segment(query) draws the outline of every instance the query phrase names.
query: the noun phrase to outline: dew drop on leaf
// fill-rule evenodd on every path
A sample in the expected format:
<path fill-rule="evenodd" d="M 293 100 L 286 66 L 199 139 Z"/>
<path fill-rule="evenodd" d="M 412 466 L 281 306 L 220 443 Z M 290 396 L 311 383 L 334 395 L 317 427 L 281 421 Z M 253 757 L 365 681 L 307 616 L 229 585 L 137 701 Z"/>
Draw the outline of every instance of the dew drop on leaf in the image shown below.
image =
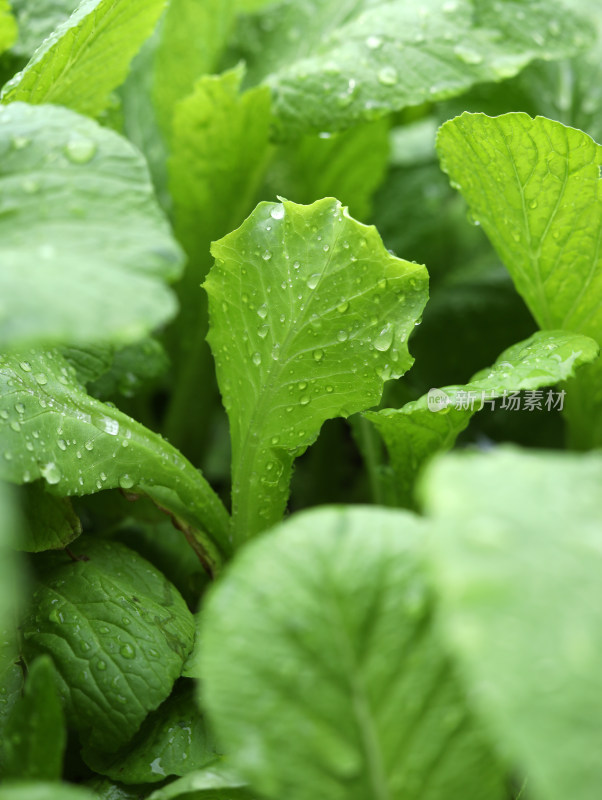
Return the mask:
<path fill-rule="evenodd" d="M 41 468 L 40 472 L 49 485 L 54 485 L 58 484 L 61 479 L 61 473 L 57 465 L 53 462 L 49 462 Z"/>
<path fill-rule="evenodd" d="M 252 360 L 255 365 L 258 366 L 261 364 L 262 360 L 261 354 L 259 352 L 255 352 L 252 357 Z"/>
<path fill-rule="evenodd" d="M 273 219 L 280 220 L 284 218 L 285 213 L 284 206 L 280 204 L 271 209 L 270 215 Z"/>
<path fill-rule="evenodd" d="M 65 153 L 70 162 L 77 164 L 84 164 L 89 163 L 97 152 L 97 147 L 96 143 L 89 139 L 85 138 L 75 138 L 68 142 L 65 149 Z"/>
<path fill-rule="evenodd" d="M 378 75 L 378 81 L 382 84 L 388 86 L 395 85 L 398 81 L 398 74 L 395 68 L 390 66 L 386 66 L 379 70 Z"/>
<path fill-rule="evenodd" d="M 135 659 L 135 650 L 131 645 L 126 643 L 120 648 L 120 652 L 123 657 L 129 660 Z"/>
<path fill-rule="evenodd" d="M 320 278 L 320 274 L 318 273 L 314 273 L 308 278 L 306 282 L 309 289 L 315 289 L 319 282 Z"/>
<path fill-rule="evenodd" d="M 313 352 L 313 356 L 314 360 L 318 362 L 322 360 L 324 354 L 323 350 L 318 349 Z"/>
<path fill-rule="evenodd" d="M 134 481 L 132 477 L 127 474 L 123 474 L 125 475 L 120 476 L 118 481 L 119 485 L 122 489 L 131 489 L 134 485 Z"/>
<path fill-rule="evenodd" d="M 371 50 L 376 50 L 382 46 L 382 39 L 378 36 L 369 36 L 366 40 L 366 46 Z"/>

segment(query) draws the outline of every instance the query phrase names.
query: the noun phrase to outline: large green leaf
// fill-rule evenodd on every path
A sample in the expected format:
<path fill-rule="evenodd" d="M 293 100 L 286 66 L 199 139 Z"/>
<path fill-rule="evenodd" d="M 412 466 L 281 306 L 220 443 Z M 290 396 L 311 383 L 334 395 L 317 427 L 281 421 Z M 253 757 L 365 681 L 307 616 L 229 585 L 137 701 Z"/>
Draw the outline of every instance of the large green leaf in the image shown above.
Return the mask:
<path fill-rule="evenodd" d="M 0 52 L 4 51 L 12 45 L 17 35 L 17 27 L 16 22 L 11 12 L 11 7 L 8 0 L 0 0 Z"/>
<path fill-rule="evenodd" d="M 53 782 L 52 783 L 22 781 L 15 783 L 7 783 L 0 787 L 0 800 L 97 800 L 96 796 L 88 790 L 64 783 Z"/>
<path fill-rule="evenodd" d="M 438 148 L 443 168 L 465 197 L 475 220 L 479 221 L 511 274 L 516 285 L 541 328 L 561 328 L 588 335 L 602 345 L 602 256 L 600 245 L 602 226 L 602 203 L 599 194 L 602 147 L 582 132 L 543 118 L 532 119 L 525 114 L 512 113 L 493 119 L 481 114 L 465 114 L 445 124 L 439 132 Z M 585 373 L 569 390 L 569 418 L 573 420 L 574 437 L 579 445 L 602 444 L 602 370 L 598 365 Z"/>
<path fill-rule="evenodd" d="M 506 0 L 502 3 L 490 0 L 425 0 L 421 3 L 394 1 L 340 0 L 289 0 L 273 9 L 269 8 L 241 30 L 242 53 L 252 62 L 251 78 L 264 78 L 273 91 L 275 115 L 281 132 L 288 135 L 310 130 L 339 130 L 359 120 L 371 119 L 408 106 L 461 94 L 473 84 L 510 78 L 535 58 L 563 58 L 591 42 L 589 25 L 557 0 Z"/>
<path fill-rule="evenodd" d="M 56 673 L 50 657 L 42 656 L 31 664 L 26 681 L 24 694 L 14 706 L 3 734 L 5 759 L 4 772 L 4 779 L 57 780 L 61 779 L 63 768 L 63 759 L 67 738 L 64 716 L 56 685 Z"/>
<path fill-rule="evenodd" d="M 16 483 L 28 483 L 43 478 L 51 491 L 58 496 L 85 495 L 112 488 L 121 489 L 133 495 L 146 494 L 175 518 L 210 570 L 217 569 L 221 560 L 220 549 L 229 549 L 229 517 L 220 500 L 200 473 L 164 439 L 116 409 L 89 396 L 77 381 L 74 370 L 58 352 L 33 352 L 16 357 L 0 357 L 0 452 L 0 478 Z"/>
<path fill-rule="evenodd" d="M 164 283 L 180 274 L 183 257 L 153 197 L 147 168 L 139 153 L 123 138 L 68 110 L 49 106 L 34 107 L 19 103 L 0 108 L 0 193 L 0 251 L 3 265 L 0 276 L 0 347 L 4 349 L 40 341 L 82 343 L 109 341 L 125 343 L 139 339 L 156 326 L 173 316 L 176 310 L 173 296 Z"/>
<path fill-rule="evenodd" d="M 106 108 L 111 92 L 124 81 L 131 61 L 144 41 L 151 33 L 165 4 L 165 0 L 83 0 L 72 15 L 53 32 L 36 51 L 25 68 L 4 87 L 1 97 L 3 102 L 23 101 L 36 104 L 47 103 L 62 105 L 84 114 L 96 116 Z"/>
<path fill-rule="evenodd" d="M 146 560 L 122 545 L 101 540 L 79 539 L 72 548 L 80 560 L 73 562 L 67 554 L 47 556 L 33 595 L 32 607 L 23 625 L 25 655 L 29 661 L 41 654 L 50 654 L 60 675 L 59 686 L 70 725 L 78 731 L 83 744 L 107 751 L 115 751 L 130 740 L 149 713 L 167 698 L 193 645 L 194 629 L 193 617 L 175 587 Z"/>
<path fill-rule="evenodd" d="M 195 707 L 192 687 L 181 693 L 173 695 L 155 712 L 149 716 L 136 736 L 123 751 L 113 754 L 105 754 L 92 751 L 84 752 L 85 761 L 94 771 L 128 784 L 161 782 L 168 776 L 183 776 L 193 771 L 199 770 L 218 759 L 217 747 L 206 727 L 200 713 Z"/>
<path fill-rule="evenodd" d="M 448 800 L 452 797 L 504 798 L 500 771 L 474 718 L 432 623 L 433 601 L 422 574 L 423 523 L 408 512 L 356 508 L 352 509 L 323 509 L 299 515 L 240 552 L 222 581 L 216 585 L 202 613 L 199 668 L 203 702 L 234 765 L 263 796 L 293 800 L 365 800 L 372 797 L 393 800 Z"/>
<path fill-rule="evenodd" d="M 376 426 L 386 443 L 398 488 L 399 503 L 412 507 L 416 477 L 426 461 L 439 451 L 451 449 L 460 433 L 467 427 L 474 414 L 498 399 L 507 397 L 522 390 L 532 391 L 551 386 L 574 375 L 575 369 L 594 360 L 598 356 L 599 348 L 596 342 L 584 336 L 561 332 L 538 332 L 527 340 L 513 346 L 502 353 L 493 366 L 477 373 L 468 384 L 433 390 L 416 401 L 408 403 L 399 409 L 388 409 L 363 414 Z M 553 411 L 558 403 L 558 395 L 541 392 L 539 396 L 539 411 Z"/>
<path fill-rule="evenodd" d="M 534 796 L 555 799 L 593 800 L 599 796 L 602 779 L 602 593 L 602 512 L 599 500 L 602 481 L 602 458 L 599 454 L 584 456 L 520 451 L 506 447 L 493 453 L 448 456 L 436 462 L 428 473 L 423 487 L 429 513 L 434 517 L 430 551 L 444 629 L 464 671 L 464 677 L 504 752 L 528 771 Z"/>
<path fill-rule="evenodd" d="M 241 227 L 212 246 L 216 262 L 205 284 L 210 302 L 210 341 L 224 403 L 229 416 L 233 456 L 233 505 L 235 542 L 242 542 L 281 518 L 287 501 L 293 459 L 315 441 L 323 422 L 333 417 L 346 417 L 379 402 L 385 380 L 401 376 L 412 364 L 406 341 L 427 300 L 427 272 L 422 266 L 397 259 L 386 251 L 376 230 L 354 221 L 336 199 L 324 199 L 306 207 L 289 202 L 261 204 Z"/>
<path fill-rule="evenodd" d="M 602 226 L 602 202 L 599 196 L 600 167 L 602 163 L 602 147 L 582 132 L 540 117 L 533 119 L 523 113 L 510 113 L 494 119 L 482 114 L 465 114 L 446 123 L 439 132 L 437 143 L 443 169 L 466 199 L 474 219 L 480 223 L 512 275 L 516 285 L 541 328 L 570 330 L 590 336 L 602 344 L 602 254 L 598 243 Z"/>

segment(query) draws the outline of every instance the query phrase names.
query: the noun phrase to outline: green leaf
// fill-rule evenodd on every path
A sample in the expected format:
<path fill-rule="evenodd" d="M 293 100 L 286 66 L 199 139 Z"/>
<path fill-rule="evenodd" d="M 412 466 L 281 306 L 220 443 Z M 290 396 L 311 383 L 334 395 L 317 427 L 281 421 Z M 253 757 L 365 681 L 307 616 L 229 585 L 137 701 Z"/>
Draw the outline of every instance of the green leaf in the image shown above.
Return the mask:
<path fill-rule="evenodd" d="M 267 88 L 262 87 L 240 94 L 240 85 L 244 73 L 241 67 L 217 76 L 206 76 L 196 81 L 193 92 L 175 105 L 173 128 L 173 154 L 169 160 L 170 188 L 174 199 L 175 225 L 179 237 L 191 259 L 197 287 L 204 276 L 198 265 L 206 269 L 209 258 L 209 243 L 237 227 L 249 212 L 267 161 L 268 147 L 270 97 Z"/>
<path fill-rule="evenodd" d="M 96 396 L 102 398 L 120 396 L 131 398 L 140 391 L 145 383 L 157 380 L 167 372 L 169 365 L 169 360 L 162 344 L 154 338 L 148 338 L 134 344 L 124 347 L 115 352 L 108 368 L 90 384 L 90 392 Z"/>
<path fill-rule="evenodd" d="M 505 798 L 500 771 L 474 718 L 432 623 L 433 602 L 422 571 L 423 522 L 406 512 L 356 508 L 323 509 L 302 514 L 240 551 L 223 580 L 216 585 L 202 613 L 199 669 L 203 704 L 235 766 L 263 796 L 293 800 L 365 800 L 372 797 L 393 800 L 429 800 L 459 797 Z"/>
<path fill-rule="evenodd" d="M 42 482 L 37 482 L 24 488 L 24 500 L 23 505 L 25 518 L 23 528 L 23 535 L 17 543 L 18 549 L 35 553 L 50 550 L 62 549 L 68 545 L 82 533 L 82 525 L 70 502 L 67 498 L 58 498 L 46 492 L 46 484 Z M 2 437 L 0 433 L 0 442 Z"/>
<path fill-rule="evenodd" d="M 56 352 L 33 352 L 21 356 L 0 358 L 0 451 L 4 452 L 0 464 L 0 478 L 16 483 L 27 483 L 43 478 L 56 496 L 80 496 L 111 488 L 119 488 L 132 494 L 145 494 L 176 518 L 209 570 L 217 569 L 221 561 L 220 548 L 229 549 L 229 517 L 220 500 L 200 473 L 161 437 L 114 408 L 87 395 L 76 379 L 74 369 Z"/>
<path fill-rule="evenodd" d="M 22 781 L 15 783 L 0 785 L 0 800 L 97 800 L 96 796 L 90 792 L 82 788 L 64 783 L 52 783 Z"/>
<path fill-rule="evenodd" d="M 111 92 L 123 83 L 131 61 L 143 43 L 150 35 L 165 5 L 165 0 L 83 0 L 72 15 L 53 32 L 36 51 L 25 68 L 4 87 L 1 98 L 4 103 L 22 101 L 35 104 L 48 103 L 65 106 L 86 115 L 97 116 L 107 107 Z"/>
<path fill-rule="evenodd" d="M 602 743 L 602 592 L 600 584 L 602 515 L 599 498 L 602 475 L 601 454 L 579 456 L 547 452 L 525 452 L 505 447 L 489 454 L 464 454 L 444 457 L 431 467 L 422 486 L 428 511 L 434 518 L 430 550 L 435 584 L 441 598 L 441 619 L 450 644 L 461 663 L 467 685 L 507 757 L 527 770 L 534 796 L 558 800 L 571 797 L 587 800 L 597 798 L 602 780 L 602 766 L 599 756 Z"/>
<path fill-rule="evenodd" d="M 200 771 L 192 772 L 179 780 L 173 782 L 151 794 L 148 800 L 255 800 L 255 796 L 246 788 L 246 784 L 227 767 L 221 764 L 217 764 Z"/>
<path fill-rule="evenodd" d="M 215 358 L 218 381 L 229 418 L 233 453 L 233 505 L 235 542 L 242 542 L 280 519 L 286 506 L 293 459 L 313 443 L 326 419 L 345 417 L 379 403 L 385 380 L 403 375 L 412 364 L 406 341 L 426 303 L 428 278 L 424 267 L 397 259 L 386 251 L 376 230 L 354 221 L 335 199 L 324 199 L 306 207 L 289 202 L 261 204 L 241 227 L 212 246 L 216 263 L 205 282 L 210 306 L 210 332 L 208 338 Z"/>
<path fill-rule="evenodd" d="M 169 140 L 171 129 L 175 104 L 192 92 L 196 80 L 205 74 L 215 72 L 234 19 L 235 0 L 170 0 L 163 23 L 161 37 L 156 57 L 154 80 L 154 97 L 159 119 Z"/>
<path fill-rule="evenodd" d="M 179 694 L 173 695 L 155 712 L 149 716 L 138 733 L 125 750 L 112 755 L 88 751 L 84 751 L 85 762 L 96 772 L 127 784 L 160 782 L 169 776 L 182 776 L 211 764 L 219 758 L 216 746 L 200 714 L 195 708 L 193 687 Z"/>
<path fill-rule="evenodd" d="M 406 107 L 458 95 L 477 83 L 502 80 L 514 75 L 536 58 L 552 59 L 569 56 L 592 41 L 590 24 L 559 2 L 510 0 L 500 3 L 495 0 L 426 0 L 419 4 L 401 1 L 385 2 L 289 0 L 273 10 L 269 8 L 243 31 L 242 54 L 250 60 L 252 80 L 264 79 L 272 89 L 279 134 L 289 136 L 308 131 L 339 130 L 365 119 L 372 119 Z"/>
<path fill-rule="evenodd" d="M 19 522 L 14 504 L 13 496 L 0 477 L 0 631 L 4 640 L 4 631 L 12 625 L 16 619 L 17 601 L 19 593 L 19 581 L 16 575 L 17 567 L 17 560 L 13 552 L 13 548 L 18 539 L 18 532 Z M 0 650 L 0 668 L 4 668 L 4 646 Z"/>
<path fill-rule="evenodd" d="M 30 0 L 12 0 L 11 4 L 17 21 L 19 32 L 18 39 L 12 50 L 15 55 L 29 59 L 42 42 L 61 24 L 67 20 L 79 3 L 78 0 Z"/>
<path fill-rule="evenodd" d="M 336 197 L 349 207 L 351 215 L 363 221 L 370 217 L 373 195 L 385 176 L 389 159 L 389 125 L 384 119 L 376 122 L 357 126 L 339 134 L 317 136 L 305 136 L 297 143 L 280 147 L 268 175 L 268 190 L 263 194 L 270 196 L 281 194 L 298 203 L 310 203 L 327 196 Z"/>
<path fill-rule="evenodd" d="M 586 337 L 560 331 L 556 332 L 539 332 L 503 352 L 492 367 L 478 372 L 468 384 L 433 390 L 416 401 L 408 403 L 399 409 L 388 409 L 364 414 L 376 427 L 385 441 L 398 485 L 399 502 L 410 507 L 414 505 L 414 488 L 417 475 L 427 461 L 437 452 L 451 449 L 460 433 L 465 430 L 474 414 L 483 408 L 487 402 L 523 390 L 534 390 L 551 386 L 572 376 L 577 368 L 596 359 L 600 350 L 596 342 Z M 557 399 L 542 392 L 541 408 L 551 411 Z"/>
<path fill-rule="evenodd" d="M 14 42 L 17 36 L 17 27 L 15 19 L 11 12 L 11 6 L 8 0 L 0 0 L 0 52 L 2 52 L 10 47 Z"/>
<path fill-rule="evenodd" d="M 0 277 L 0 349 L 44 341 L 74 344 L 111 341 L 124 344 L 135 341 L 175 314 L 174 298 L 164 282 L 179 277 L 183 257 L 154 199 L 146 165 L 138 152 L 123 138 L 66 109 L 47 106 L 38 108 L 19 103 L 0 109 L 1 193 L 0 236 L 3 267 Z"/>
<path fill-rule="evenodd" d="M 599 196 L 600 167 L 602 163 L 602 148 L 584 133 L 540 117 L 533 119 L 523 113 L 511 113 L 492 119 L 482 114 L 465 114 L 447 123 L 440 129 L 437 145 L 443 169 L 467 200 L 473 216 L 481 225 L 513 277 L 515 284 L 541 328 L 569 330 L 587 335 L 602 343 L 602 262 L 598 233 L 602 228 L 602 202 Z"/>
<path fill-rule="evenodd" d="M 46 556 L 45 566 L 33 595 L 31 610 L 23 625 L 25 655 L 29 660 L 46 653 L 51 656 L 60 675 L 60 689 L 69 724 L 77 730 L 83 745 L 111 752 L 126 744 L 137 731 L 149 712 L 156 708 L 167 698 L 193 644 L 194 630 L 193 618 L 176 588 L 145 559 L 122 545 L 105 541 L 80 538 L 72 547 L 76 555 L 86 559 L 74 562 L 65 554 Z"/>
<path fill-rule="evenodd" d="M 5 779 L 38 780 L 60 780 L 63 768 L 63 760 L 67 738 L 64 716 L 56 684 L 56 672 L 51 659 L 43 655 L 31 664 L 25 685 L 24 695 L 14 706 L 4 732 Z"/>

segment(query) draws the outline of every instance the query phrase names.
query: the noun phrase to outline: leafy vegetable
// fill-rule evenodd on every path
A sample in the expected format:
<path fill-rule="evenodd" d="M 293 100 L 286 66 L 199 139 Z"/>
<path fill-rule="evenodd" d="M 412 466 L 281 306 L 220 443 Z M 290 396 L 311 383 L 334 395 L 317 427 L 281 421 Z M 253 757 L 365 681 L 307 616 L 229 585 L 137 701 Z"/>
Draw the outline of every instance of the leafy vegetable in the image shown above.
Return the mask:
<path fill-rule="evenodd" d="M 460 94 L 475 83 L 501 80 L 515 75 L 534 58 L 564 58 L 591 41 L 585 22 L 559 2 L 496 2 L 492 0 L 429 0 L 421 3 L 391 2 L 328 2 L 287 0 L 274 25 L 266 23 L 271 13 L 269 8 L 250 31 L 244 30 L 243 52 L 257 59 L 257 68 L 251 72 L 251 78 L 264 78 L 273 91 L 275 113 L 282 133 L 289 135 L 307 131 L 335 130 L 409 106 Z"/>
<path fill-rule="evenodd" d="M 586 337 L 560 332 L 553 333 L 541 332 L 503 352 L 492 368 L 477 373 L 469 383 L 460 387 L 444 387 L 405 405 L 400 409 L 386 409 L 376 412 L 365 412 L 364 416 L 374 424 L 383 437 L 390 455 L 401 504 L 413 506 L 413 491 L 417 474 L 428 458 L 439 451 L 451 449 L 460 433 L 465 429 L 476 412 L 495 403 L 496 398 L 509 397 L 522 390 L 535 390 L 552 385 L 573 375 L 576 367 L 596 359 L 600 350 L 594 341 Z M 542 392 L 533 398 L 540 407 L 553 408 L 558 404 L 558 395 Z"/>
<path fill-rule="evenodd" d="M 38 48 L 25 68 L 4 87 L 1 98 L 5 102 L 22 101 L 35 104 L 48 103 L 65 106 L 83 114 L 97 116 L 108 104 L 110 92 L 122 83 L 126 76 L 129 64 L 143 42 L 150 35 L 166 0 L 83 0 L 71 16 L 54 31 Z"/>
<path fill-rule="evenodd" d="M 602 13 L 596 0 L 46 0 L 0 0 L 0 650 L 0 800 L 528 800 L 594 800 L 600 793 L 599 565 L 602 404 L 600 230 Z"/>
<path fill-rule="evenodd" d="M 398 511 L 352 509 L 316 511 L 300 516 L 244 550 L 207 603 L 202 621 L 199 667 L 203 700 L 236 766 L 266 797 L 311 798 L 437 798 L 461 796 L 503 797 L 499 768 L 467 707 L 466 699 L 432 625 L 433 602 L 420 571 L 420 543 L 424 534 L 419 518 Z M 278 759 L 270 757 L 284 741 L 287 746 Z"/>
<path fill-rule="evenodd" d="M 146 561 L 120 544 L 82 539 L 72 546 L 74 553 L 86 559 L 73 562 L 65 555 L 49 556 L 34 593 L 33 607 L 23 626 L 26 657 L 30 660 L 40 654 L 50 654 L 60 675 L 60 689 L 70 724 L 77 729 L 83 743 L 110 753 L 131 739 L 149 712 L 166 699 L 192 646 L 193 636 L 193 619 L 176 589 Z"/>
<path fill-rule="evenodd" d="M 212 252 L 217 261 L 205 284 L 209 296 L 211 327 L 209 338 L 215 360 L 219 384 L 230 420 L 232 446 L 233 516 L 235 541 L 241 542 L 280 519 L 286 503 L 293 459 L 315 440 L 322 424 L 329 418 L 348 415 L 377 403 L 385 380 L 402 375 L 412 364 L 406 340 L 426 301 L 426 273 L 423 267 L 399 260 L 385 251 L 376 230 L 353 221 L 337 201 L 327 199 L 306 207 L 287 202 L 261 204 L 241 228 L 213 245 Z M 232 343 L 231 329 L 241 331 L 241 340 Z"/>
<path fill-rule="evenodd" d="M 229 547 L 229 522 L 227 512 L 202 476 L 163 439 L 112 407 L 106 405 L 87 395 L 76 379 L 74 369 L 56 352 L 33 352 L 22 356 L 6 357 L 0 361 L 0 441 L 4 459 L 0 466 L 0 477 L 16 483 L 27 483 L 43 478 L 50 489 L 60 496 L 82 495 L 117 487 L 133 494 L 143 492 L 179 519 L 190 537 L 197 540 L 200 555 L 211 569 L 217 568 L 221 560 L 219 546 Z"/>
<path fill-rule="evenodd" d="M 47 106 L 36 108 L 20 103 L 0 109 L 0 147 L 2 151 L 0 237 L 3 267 L 0 279 L 0 345 L 5 349 L 40 341 L 78 344 L 111 340 L 122 344 L 134 341 L 176 313 L 174 300 L 164 281 L 173 281 L 179 274 L 182 260 L 180 252 L 153 197 L 147 170 L 139 154 L 122 138 L 65 109 Z"/>
<path fill-rule="evenodd" d="M 602 473 L 602 461 L 597 453 L 587 456 L 527 453 L 506 449 L 487 457 L 475 454 L 450 456 L 434 465 L 423 485 L 428 509 L 435 519 L 430 550 L 437 588 L 442 598 L 440 612 L 448 638 L 474 691 L 474 699 L 487 715 L 502 749 L 527 769 L 537 797 L 564 798 L 569 791 L 582 798 L 596 797 L 600 783 L 600 762 L 595 754 L 602 735 L 600 699 L 600 548 L 601 512 L 597 500 Z"/>

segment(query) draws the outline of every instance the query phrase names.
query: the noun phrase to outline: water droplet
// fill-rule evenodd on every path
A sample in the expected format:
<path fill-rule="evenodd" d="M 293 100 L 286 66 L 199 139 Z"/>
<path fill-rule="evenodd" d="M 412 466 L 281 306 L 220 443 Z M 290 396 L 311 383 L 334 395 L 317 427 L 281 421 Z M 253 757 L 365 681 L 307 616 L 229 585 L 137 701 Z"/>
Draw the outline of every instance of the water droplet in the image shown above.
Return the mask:
<path fill-rule="evenodd" d="M 78 137 L 69 141 L 65 149 L 65 153 L 67 157 L 72 163 L 79 164 L 84 164 L 89 163 L 97 152 L 97 147 L 96 143 L 89 139 L 82 137 Z"/>
<path fill-rule="evenodd" d="M 520 242 L 521 236 L 520 238 L 520 234 L 517 230 L 512 233 L 512 237 L 516 243 Z"/>
<path fill-rule="evenodd" d="M 89 451 L 92 451 L 94 447 L 94 445 L 93 441 L 89 440 L 84 445 L 85 449 Z"/>
<path fill-rule="evenodd" d="M 313 351 L 313 356 L 314 360 L 318 362 L 322 360 L 324 355 L 324 351 L 320 349 Z"/>
<path fill-rule="evenodd" d="M 26 372 L 30 372 L 31 370 L 31 366 L 29 362 L 25 361 L 19 363 L 22 370 Z"/>
<path fill-rule="evenodd" d="M 532 210 L 533 209 L 537 208 L 538 204 L 538 203 L 536 199 L 532 199 L 529 203 L 529 206 Z"/>
<path fill-rule="evenodd" d="M 280 220 L 284 218 L 285 214 L 284 205 L 280 204 L 273 207 L 270 212 L 271 217 L 276 220 Z"/>
<path fill-rule="evenodd" d="M 30 139 L 26 137 L 14 136 L 12 138 L 12 145 L 15 150 L 22 150 L 30 143 Z"/>
<path fill-rule="evenodd" d="M 5 453 L 4 451 L 4 456 L 5 460 L 10 461 L 12 460 L 13 456 L 11 452 L 7 451 Z"/>
<path fill-rule="evenodd" d="M 301 396 L 300 401 L 299 401 L 302 406 L 307 406 L 310 402 L 310 398 L 308 395 L 305 395 Z"/>
<path fill-rule="evenodd" d="M 267 304 L 263 303 L 258 309 L 257 312 L 258 316 L 262 319 L 266 319 L 268 312 Z"/>
<path fill-rule="evenodd" d="M 106 416 L 101 419 L 101 425 L 104 431 L 108 434 L 114 436 L 118 435 L 119 431 L 119 422 L 111 417 Z"/>
<path fill-rule="evenodd" d="M 134 485 L 134 481 L 132 477 L 127 474 L 123 474 L 125 475 L 120 476 L 118 481 L 121 488 L 126 490 L 131 489 Z"/>
<path fill-rule="evenodd" d="M 271 440 L 271 444 L 275 446 L 276 445 L 279 443 L 280 439 L 280 437 L 278 436 L 274 436 Z"/>
<path fill-rule="evenodd" d="M 255 365 L 258 366 L 260 365 L 262 361 L 262 357 L 260 353 L 259 352 L 255 352 L 252 357 L 252 360 Z"/>
<path fill-rule="evenodd" d="M 387 287 L 387 283 L 388 283 L 386 278 L 383 278 L 378 282 L 377 287 L 379 290 L 384 291 Z"/>
<path fill-rule="evenodd" d="M 262 339 L 266 338 L 267 335 L 269 331 L 269 325 L 262 325 L 258 330 L 258 336 Z"/>
<path fill-rule="evenodd" d="M 54 485 L 58 484 L 61 479 L 61 472 L 57 466 L 54 462 L 50 462 L 43 466 L 40 471 L 43 476 L 49 485 Z"/>
<path fill-rule="evenodd" d="M 396 84 L 398 80 L 398 74 L 395 68 L 388 66 L 379 70 L 378 75 L 378 79 L 380 83 L 384 85 L 391 86 Z"/>
<path fill-rule="evenodd" d="M 63 616 L 56 608 L 51 611 L 49 615 L 49 619 L 51 622 L 58 623 L 62 623 L 64 620 Z"/>
<path fill-rule="evenodd" d="M 393 326 L 388 322 L 381 331 L 374 341 L 374 347 L 381 352 L 387 351 L 391 346 L 393 339 Z"/>
<path fill-rule="evenodd" d="M 103 671 L 105 671 L 107 666 L 105 661 L 101 660 L 99 660 L 96 665 L 98 670 Z"/>
<path fill-rule="evenodd" d="M 312 290 L 315 289 L 319 282 L 321 276 L 317 273 L 313 273 L 306 281 L 308 288 Z"/>
<path fill-rule="evenodd" d="M 47 384 L 47 376 L 43 373 L 37 373 L 39 374 L 35 375 L 35 379 L 38 384 L 42 386 Z"/>
<path fill-rule="evenodd" d="M 463 63 L 471 65 L 477 65 L 483 62 L 483 56 L 478 52 L 469 48 L 459 45 L 454 48 L 454 53 Z"/>
<path fill-rule="evenodd" d="M 1 412 L 0 410 L 0 417 L 5 420 L 9 418 L 9 414 L 8 413 L 6 410 L 2 410 Z"/>
<path fill-rule="evenodd" d="M 348 338 L 348 332 L 344 330 L 340 330 L 337 335 L 337 338 L 339 342 L 345 342 Z"/>
<path fill-rule="evenodd" d="M 16 403 L 15 405 L 15 409 L 17 413 L 21 415 L 25 413 L 25 406 L 21 403 Z"/>
<path fill-rule="evenodd" d="M 135 659 L 135 650 L 131 645 L 126 643 L 120 648 L 120 652 L 123 657 L 129 660 Z"/>
<path fill-rule="evenodd" d="M 381 37 L 377 36 L 369 36 L 366 40 L 366 46 L 371 50 L 375 50 L 381 47 L 383 43 Z"/>
<path fill-rule="evenodd" d="M 326 388 L 327 393 L 331 393 L 334 391 L 334 387 L 330 385 L 327 385 Z"/>
<path fill-rule="evenodd" d="M 11 423 L 10 426 L 13 431 L 18 432 L 21 430 L 21 426 L 19 422 L 15 421 Z"/>
<path fill-rule="evenodd" d="M 268 250 L 266 250 L 263 255 L 262 257 L 264 261 L 269 261 L 272 257 L 272 253 Z"/>
<path fill-rule="evenodd" d="M 62 451 L 66 451 L 67 447 L 65 440 L 61 439 L 59 439 L 57 443 L 60 450 L 61 449 Z"/>
<path fill-rule="evenodd" d="M 345 301 L 342 302 L 342 303 L 337 306 L 337 311 L 340 313 L 345 313 L 349 308 L 349 302 Z"/>

